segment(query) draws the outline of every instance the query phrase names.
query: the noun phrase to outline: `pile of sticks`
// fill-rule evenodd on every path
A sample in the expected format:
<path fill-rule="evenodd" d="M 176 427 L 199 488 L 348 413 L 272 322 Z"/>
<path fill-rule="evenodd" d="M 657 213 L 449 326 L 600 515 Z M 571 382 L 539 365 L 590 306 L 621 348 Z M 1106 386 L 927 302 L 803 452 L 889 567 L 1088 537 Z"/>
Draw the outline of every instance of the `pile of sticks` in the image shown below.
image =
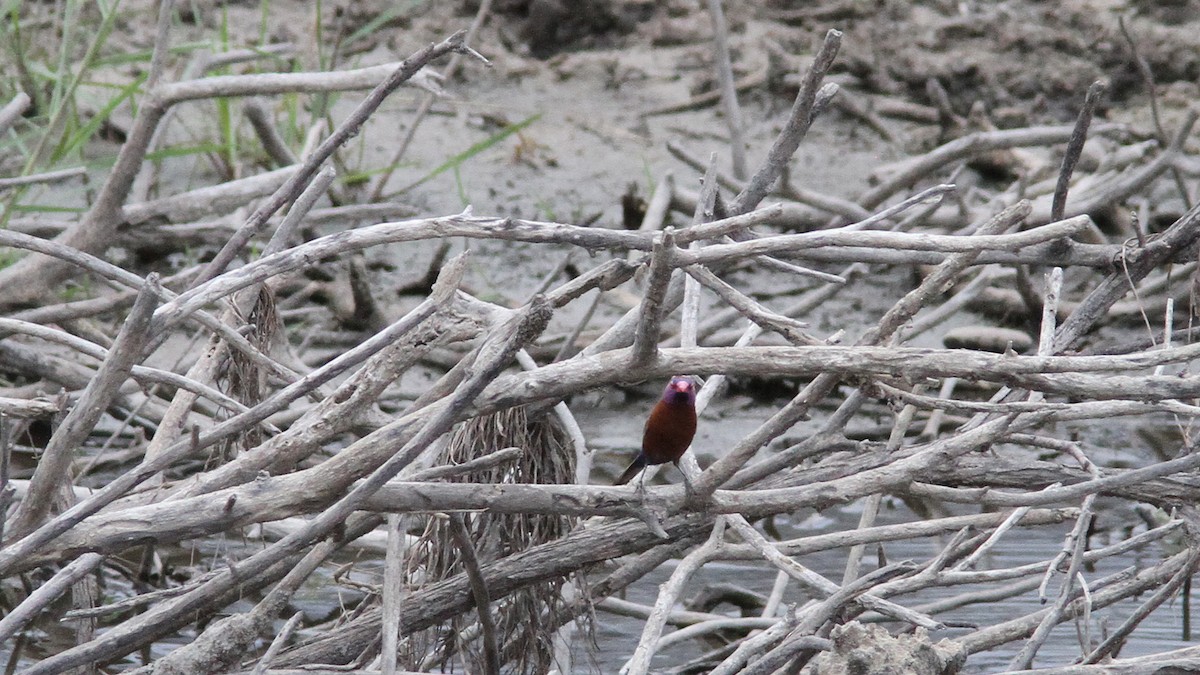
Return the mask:
<path fill-rule="evenodd" d="M 294 244 L 296 229 L 333 180 L 325 163 L 393 90 L 448 53 L 479 57 L 458 34 L 389 68 L 350 73 L 209 77 L 173 84 L 160 82 L 163 35 L 130 138 L 87 213 L 54 240 L 3 230 L 0 244 L 30 252 L 0 273 L 6 310 L 0 356 L 6 371 L 71 391 L 67 398 L 11 397 L 1 401 L 7 420 L 55 417 L 56 424 L 27 481 L 11 476 L 12 433 L 4 436 L 2 579 L 43 577 L 0 620 L 0 644 L 20 645 L 28 628 L 70 594 L 77 639 L 20 672 L 51 673 L 117 660 L 195 629 L 194 639 L 148 665 L 159 672 L 288 672 L 302 664 L 339 664 L 394 673 L 406 637 L 456 617 L 480 627 L 464 639 L 484 643 L 488 671 L 504 668 L 505 645 L 490 616 L 507 597 L 533 585 L 586 573 L 554 615 L 560 626 L 597 608 L 645 617 L 642 635 L 623 672 L 646 673 L 656 653 L 671 643 L 733 633 L 736 638 L 696 660 L 716 673 L 794 672 L 817 659 L 829 673 L 848 645 L 891 640 L 856 623 L 882 620 L 901 651 L 947 626 L 937 615 L 958 606 L 1033 593 L 1047 606 L 993 625 L 973 626 L 931 647 L 940 672 L 953 672 L 972 654 L 1020 642 L 1012 669 L 1028 668 L 1055 625 L 1077 621 L 1084 665 L 1110 659 L 1150 611 L 1175 596 L 1196 567 L 1200 453 L 1186 440 L 1138 468 L 1098 467 L 1085 444 L 1056 436 L 1056 422 L 1167 415 L 1186 429 L 1199 412 L 1200 379 L 1187 369 L 1200 352 L 1175 325 L 1169 270 L 1186 281 L 1194 271 L 1200 211 L 1192 207 L 1162 232 L 1107 240 L 1089 215 L 1134 201 L 1181 164 L 1194 113 L 1164 148 L 1110 140 L 1096 174 L 1072 176 L 1087 137 L 1122 136 L 1118 125 L 1091 125 L 1092 95 L 1077 125 L 972 133 L 898 165 L 861 197 L 847 201 L 781 185 L 786 202 L 761 207 L 812 123 L 838 94 L 825 79 L 842 37 L 831 30 L 802 77 L 794 105 L 765 162 L 746 179 L 719 176 L 709 159 L 698 195 L 661 181 L 638 232 L 463 214 L 378 223 Z M 467 253 L 441 264 L 427 297 L 400 318 L 382 319 L 361 342 L 315 369 L 270 356 L 271 288 L 288 273 L 385 244 L 454 237 L 603 252 L 596 265 L 561 283 L 557 277 L 517 308 L 491 304 L 462 290 Z M 689 453 L 682 465 L 694 489 L 590 486 L 592 455 L 566 401 L 582 391 L 678 375 L 703 375 L 700 411 L 724 390 L 727 375 L 807 382 L 756 429 L 702 470 Z M 254 184 L 155 202 L 127 203 L 155 133 L 175 103 L 209 97 L 371 87 L 376 87 L 344 122 L 301 159 Z M 453 466 L 422 463 L 456 424 L 521 406 L 555 414 L 575 449 L 576 484 L 446 482 L 446 478 L 506 466 L 524 449 L 494 448 Z M 137 215 L 179 213 L 236 193 L 244 203 L 267 194 L 211 261 L 166 280 L 120 268 L 98 257 Z M 569 533 L 490 560 L 464 553 L 461 573 L 423 585 L 402 562 L 412 518 L 478 512 L 581 518 Z M 96 607 L 98 571 L 121 553 L 240 533 L 254 524 L 282 525 L 257 551 L 179 584 Z M 389 534 L 382 597 L 296 638 L 301 615 L 279 622 L 299 586 L 334 555 L 381 526 Z M 1031 352 L 909 347 L 906 343 L 1014 279 L 1023 316 L 1039 329 Z M 813 336 L 801 319 L 880 265 L 921 267 L 923 278 L 864 330 Z M 757 617 L 675 610 L 703 565 L 721 560 L 762 560 L 777 569 L 775 589 Z M 1067 144 L 1056 180 L 983 194 L 960 194 L 942 180 L 962 162 L 988 152 Z M 585 341 L 577 329 L 552 358 L 537 359 L 549 321 L 619 286 L 638 287 L 637 270 L 645 270 L 636 306 Z M 858 530 L 780 541 L 754 526 L 757 519 L 856 501 L 866 503 Z M 150 430 L 97 490 L 75 484 L 81 449 L 113 421 Z M 1090 550 L 1087 537 L 1101 495 L 1162 510 L 1160 520 L 1127 540 Z M 1080 352 L 1133 287 L 1152 329 L 1152 340 L 1106 353 Z M 1063 549 L 1049 560 L 1014 568 L 989 568 L 989 551 L 1015 544 L 1014 528 L 1062 524 Z M 786 310 L 774 310 L 721 277 L 756 268 L 818 283 Z M 987 511 L 883 526 L 874 522 L 883 495 L 987 507 Z M 940 535 L 947 537 L 936 556 L 862 571 L 861 557 L 869 544 Z M 421 395 L 396 405 L 395 385 L 404 373 L 448 347 L 457 360 Z M 210 341 L 183 373 L 147 364 L 169 337 L 199 329 Z M 88 300 L 20 309 L 82 271 L 117 289 Z M 1091 578 L 1090 563 L 1171 539 L 1177 551 L 1115 576 Z M 894 424 L 884 439 L 852 440 L 846 425 L 881 398 L 893 404 Z M 651 608 L 613 597 L 674 557 L 680 559 Z M 829 580 L 802 564 L 803 553 L 848 548 L 843 579 Z M 990 589 L 927 606 L 906 605 L 907 594 L 970 583 Z M 1095 631 L 1096 612 L 1140 595 L 1138 611 L 1101 637 Z M 239 362 L 254 390 L 222 391 L 215 381 L 229 362 Z M 1063 319 L 1064 274 L 1078 275 L 1086 289 Z M 260 257 L 229 270 L 253 238 L 273 231 Z M 785 447 L 771 443 L 811 416 L 818 429 Z M 692 213 L 689 227 L 662 228 L 672 205 Z M 116 336 L 98 334 L 89 318 L 120 315 Z M 956 393 L 965 381 L 992 385 L 987 401 Z M 780 600 L 793 583 L 815 600 L 787 608 Z M 1156 663 L 1195 663 L 1196 654 L 1158 654 Z M 703 298 L 727 308 L 698 321 Z M 248 596 L 254 607 L 208 622 Z M 341 218 L 371 217 L 364 207 L 346 206 Z M 678 311 L 679 335 L 663 334 Z M 1030 460 L 1029 448 L 1055 457 Z"/>

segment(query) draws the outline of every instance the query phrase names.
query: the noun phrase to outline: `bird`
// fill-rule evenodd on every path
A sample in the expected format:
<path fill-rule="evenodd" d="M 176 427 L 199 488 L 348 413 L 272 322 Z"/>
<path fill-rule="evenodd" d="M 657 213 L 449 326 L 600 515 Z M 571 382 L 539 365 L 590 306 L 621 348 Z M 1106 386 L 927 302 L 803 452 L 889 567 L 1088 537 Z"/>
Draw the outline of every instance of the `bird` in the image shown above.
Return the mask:
<path fill-rule="evenodd" d="M 692 442 L 697 427 L 696 404 L 696 380 L 690 376 L 674 376 L 667 384 L 661 398 L 651 411 L 644 428 L 641 451 L 613 485 L 624 485 L 647 466 L 672 462 L 679 468 L 679 460 Z M 686 474 L 684 483 L 688 483 Z"/>

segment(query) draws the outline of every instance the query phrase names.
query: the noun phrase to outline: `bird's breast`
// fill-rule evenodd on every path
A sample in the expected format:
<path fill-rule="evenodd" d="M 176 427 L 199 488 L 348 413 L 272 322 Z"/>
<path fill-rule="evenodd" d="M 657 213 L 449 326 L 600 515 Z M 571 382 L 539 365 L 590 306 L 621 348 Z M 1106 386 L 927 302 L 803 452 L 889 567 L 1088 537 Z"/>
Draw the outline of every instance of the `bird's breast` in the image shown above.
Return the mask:
<path fill-rule="evenodd" d="M 658 464 L 677 461 L 692 442 L 696 430 L 697 422 L 694 407 L 684 404 L 676 404 L 660 401 L 652 411 L 645 426 L 642 449 L 648 464 Z"/>

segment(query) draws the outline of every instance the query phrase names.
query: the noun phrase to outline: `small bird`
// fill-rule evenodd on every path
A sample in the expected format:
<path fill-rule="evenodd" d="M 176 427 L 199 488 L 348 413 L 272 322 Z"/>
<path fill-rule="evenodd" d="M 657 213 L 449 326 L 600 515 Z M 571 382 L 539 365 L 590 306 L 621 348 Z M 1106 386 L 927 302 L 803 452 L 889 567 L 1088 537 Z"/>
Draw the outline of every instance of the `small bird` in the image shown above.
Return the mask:
<path fill-rule="evenodd" d="M 645 424 L 641 451 L 613 485 L 625 485 L 647 465 L 657 465 L 670 462 L 679 467 L 678 461 L 692 442 L 697 426 L 696 408 L 696 380 L 690 376 L 674 376 L 667 385 L 660 400 L 653 408 Z"/>

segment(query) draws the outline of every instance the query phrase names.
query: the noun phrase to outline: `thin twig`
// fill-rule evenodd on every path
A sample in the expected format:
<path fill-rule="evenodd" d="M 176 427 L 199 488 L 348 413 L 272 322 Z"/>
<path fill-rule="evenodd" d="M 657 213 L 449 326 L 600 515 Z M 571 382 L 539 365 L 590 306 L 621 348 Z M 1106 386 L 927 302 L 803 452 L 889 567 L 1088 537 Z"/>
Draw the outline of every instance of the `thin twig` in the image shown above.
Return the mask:
<path fill-rule="evenodd" d="M 438 93 L 428 91 L 423 97 L 409 124 L 404 136 L 386 166 L 385 171 L 374 181 L 367 202 L 378 202 L 383 196 L 383 191 L 414 138 L 420 125 L 437 99 Z M 481 0 L 473 20 L 466 32 L 464 43 L 469 44 L 474 42 L 477 35 L 490 13 L 493 0 Z M 436 79 L 443 81 L 453 78 L 461 65 L 462 53 L 455 52 L 451 57 L 446 67 Z"/>
<path fill-rule="evenodd" d="M 1162 123 L 1159 110 L 1157 88 L 1153 73 L 1146 59 L 1140 54 L 1135 40 L 1126 23 L 1124 15 L 1118 15 L 1118 25 L 1121 33 L 1129 47 L 1137 72 L 1142 79 L 1148 91 L 1150 101 L 1152 120 L 1155 128 L 1156 136 L 1161 144 L 1168 143 L 1168 137 Z M 1185 205 L 1191 205 L 1191 197 L 1179 169 L 1172 166 L 1171 171 L 1178 190 Z"/>
<path fill-rule="evenodd" d="M 645 622 L 640 640 L 632 656 L 621 670 L 624 675 L 643 675 L 648 672 L 652 658 L 657 650 L 662 630 L 670 610 L 683 590 L 683 586 L 701 567 L 718 553 L 723 543 L 725 528 L 725 519 L 719 516 L 713 524 L 708 541 L 685 556 L 673 572 L 670 578 L 661 588 L 652 614 Z"/>
<path fill-rule="evenodd" d="M 150 321 L 157 299 L 158 275 L 151 274 L 109 352 L 107 358 L 49 441 L 31 480 L 29 492 L 9 521 L 8 529 L 9 535 L 19 540 L 40 524 L 54 502 L 53 495 L 68 479 L 68 467 L 74 452 L 90 434 L 136 362 L 142 361 L 144 347 L 150 339 Z"/>
<path fill-rule="evenodd" d="M 73 168 L 10 178 L 0 179 L 0 190 L 16 187 L 44 183 L 53 183 L 84 176 L 87 171 L 84 167 Z"/>
<path fill-rule="evenodd" d="M 5 133 L 28 108 L 31 103 L 31 99 L 29 95 L 20 90 L 3 108 L 0 108 L 0 134 Z"/>
<path fill-rule="evenodd" d="M 304 611 L 297 611 L 284 625 L 280 630 L 256 665 L 251 675 L 264 675 L 271 662 L 280 652 L 304 617 Z"/>
<path fill-rule="evenodd" d="M 740 179 L 746 179 L 746 167 L 744 125 L 740 106 L 738 102 L 728 45 L 728 27 L 720 0 L 707 0 L 707 7 L 714 29 L 714 58 L 717 75 L 726 121 L 730 134 L 732 167 L 735 176 Z"/>
<path fill-rule="evenodd" d="M 1183 564 L 1167 583 L 1162 585 L 1111 633 L 1082 660 L 1083 664 L 1092 664 L 1119 650 L 1129 636 L 1151 613 L 1174 595 L 1183 584 L 1185 580 L 1191 576 L 1200 562 L 1200 549 L 1193 546 Z"/>
<path fill-rule="evenodd" d="M 1065 209 L 1066 200 L 1071 178 L 1082 151 L 1093 115 L 1101 97 L 1107 92 L 1107 84 L 1103 81 L 1096 81 L 1089 86 L 1083 105 L 1079 113 L 1070 139 L 1065 150 L 1054 193 L 1050 216 L 1051 221 L 1062 220 Z"/>
<path fill-rule="evenodd" d="M 631 365 L 636 367 L 649 364 L 656 359 L 663 309 L 663 301 L 672 277 L 673 264 L 672 259 L 677 255 L 675 251 L 675 240 L 673 228 L 668 228 L 663 231 L 655 244 L 649 267 L 646 284 L 646 290 L 640 306 L 638 323 L 631 355 Z"/>
<path fill-rule="evenodd" d="M 806 134 L 813 120 L 813 112 L 824 77 L 835 59 L 841 43 L 842 33 L 837 30 L 830 30 L 826 34 L 823 42 L 805 75 L 798 93 L 783 129 L 773 143 L 763 164 L 754 174 L 744 190 L 731 201 L 728 212 L 735 215 L 748 212 L 756 207 L 782 173 L 783 168 L 790 159 Z"/>
<path fill-rule="evenodd" d="M 472 593 L 477 610 L 483 643 L 485 672 L 489 675 L 499 675 L 501 665 L 496 629 L 490 610 L 490 600 L 486 583 L 480 570 L 478 558 L 475 553 L 474 546 L 466 528 L 462 514 L 452 513 L 448 515 L 451 535 L 455 542 L 463 568 L 470 582 Z"/>
<path fill-rule="evenodd" d="M 430 45 L 409 57 L 369 94 L 310 156 L 306 157 L 302 166 L 275 194 L 255 211 L 198 276 L 193 283 L 193 287 L 205 282 L 221 273 L 254 235 L 261 230 L 271 215 L 288 203 L 294 201 L 333 152 L 358 133 L 362 126 L 388 96 L 429 62 L 451 52 L 462 52 L 478 55 L 465 44 L 465 31 L 460 31 L 439 43 Z"/>

